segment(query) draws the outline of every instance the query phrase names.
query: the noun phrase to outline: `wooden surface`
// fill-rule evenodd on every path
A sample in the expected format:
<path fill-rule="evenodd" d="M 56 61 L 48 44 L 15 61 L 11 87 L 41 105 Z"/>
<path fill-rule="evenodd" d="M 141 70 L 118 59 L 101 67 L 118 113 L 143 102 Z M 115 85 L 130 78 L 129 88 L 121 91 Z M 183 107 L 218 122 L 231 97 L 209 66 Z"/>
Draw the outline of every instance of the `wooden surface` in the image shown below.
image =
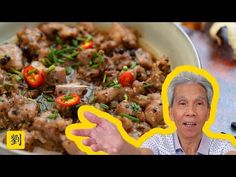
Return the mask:
<path fill-rule="evenodd" d="M 231 122 L 236 122 L 236 66 L 236 62 L 232 58 L 232 50 L 228 47 L 218 47 L 215 42 L 211 40 L 207 32 L 192 30 L 182 27 L 187 33 L 192 41 L 197 50 L 200 57 L 202 68 L 205 69 L 213 75 L 217 79 L 220 89 L 220 95 L 218 103 L 217 111 L 217 115 L 214 123 L 211 128 L 212 131 L 217 132 L 223 132 L 232 134 L 236 136 L 236 131 L 231 129 Z"/>

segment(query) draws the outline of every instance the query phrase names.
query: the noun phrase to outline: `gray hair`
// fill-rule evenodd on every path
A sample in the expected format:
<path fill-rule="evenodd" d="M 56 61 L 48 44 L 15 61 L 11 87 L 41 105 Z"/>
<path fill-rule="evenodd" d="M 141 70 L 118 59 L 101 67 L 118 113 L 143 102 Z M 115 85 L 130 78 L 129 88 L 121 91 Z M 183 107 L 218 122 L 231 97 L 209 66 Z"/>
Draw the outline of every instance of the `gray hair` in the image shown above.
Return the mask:
<path fill-rule="evenodd" d="M 189 83 L 195 83 L 200 85 L 205 89 L 207 94 L 207 98 L 208 106 L 210 107 L 212 101 L 213 93 L 213 89 L 211 83 L 205 78 L 200 75 L 194 74 L 196 73 L 188 72 L 182 72 L 174 78 L 171 82 L 168 89 L 168 96 L 169 106 L 173 107 L 174 93 L 175 87 L 180 84 Z"/>

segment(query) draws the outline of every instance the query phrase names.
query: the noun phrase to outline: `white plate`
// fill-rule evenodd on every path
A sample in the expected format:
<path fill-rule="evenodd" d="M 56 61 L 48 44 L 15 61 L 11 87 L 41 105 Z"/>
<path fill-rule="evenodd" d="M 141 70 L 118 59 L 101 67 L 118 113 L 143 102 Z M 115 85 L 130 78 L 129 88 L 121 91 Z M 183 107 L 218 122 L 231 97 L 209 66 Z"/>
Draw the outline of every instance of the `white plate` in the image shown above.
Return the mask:
<path fill-rule="evenodd" d="M 141 35 L 144 46 L 147 49 L 155 55 L 160 56 L 168 56 L 173 70 L 176 66 L 185 65 L 191 65 L 201 67 L 200 61 L 197 53 L 192 43 L 188 37 L 178 25 L 174 23 L 123 23 L 128 26 L 129 26 L 138 30 Z M 25 26 L 32 26 L 38 23 L 22 23 L 0 23 L 0 42 L 6 41 L 13 36 Z M 35 148 L 33 153 L 28 152 L 19 150 L 10 150 L 12 151 L 7 150 L 5 144 L 1 143 L 2 141 L 0 143 L 0 154 L 60 154 L 58 153 L 44 150 L 40 148 Z M 95 25 L 100 28 L 107 29 L 112 23 L 100 23 L 96 22 Z M 0 140 L 4 135 L 4 133 L 0 133 Z"/>

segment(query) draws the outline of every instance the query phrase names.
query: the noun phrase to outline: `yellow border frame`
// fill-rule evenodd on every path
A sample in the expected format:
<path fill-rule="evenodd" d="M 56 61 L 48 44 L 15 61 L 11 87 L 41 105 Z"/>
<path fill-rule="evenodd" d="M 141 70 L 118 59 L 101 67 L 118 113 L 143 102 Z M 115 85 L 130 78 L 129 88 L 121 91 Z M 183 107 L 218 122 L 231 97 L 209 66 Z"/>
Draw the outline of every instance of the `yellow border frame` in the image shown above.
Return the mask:
<path fill-rule="evenodd" d="M 169 117 L 167 90 L 172 79 L 176 76 L 181 72 L 186 71 L 190 71 L 194 73 L 198 74 L 204 77 L 212 84 L 214 92 L 211 107 L 210 116 L 208 120 L 203 127 L 203 131 L 208 137 L 212 138 L 216 138 L 228 140 L 236 147 L 236 141 L 233 135 L 229 134 L 215 133 L 210 130 L 210 128 L 214 121 L 216 115 L 216 111 L 219 95 L 219 87 L 217 82 L 215 78 L 209 73 L 205 70 L 193 66 L 183 65 L 185 66 L 176 67 L 167 77 L 162 87 L 162 92 L 161 96 L 163 105 L 163 116 L 166 123 L 169 127 L 167 129 L 157 128 L 152 129 L 148 132 L 143 135 L 137 140 L 128 135 L 125 130 L 124 130 L 120 121 L 109 114 L 105 112 L 101 111 L 97 109 L 92 106 L 81 106 L 78 110 L 78 116 L 81 122 L 79 123 L 69 125 L 66 129 L 65 133 L 68 139 L 74 141 L 80 150 L 88 154 L 96 155 L 101 154 L 103 155 L 108 153 L 102 152 L 104 151 L 95 152 L 89 147 L 83 145 L 82 140 L 88 137 L 82 137 L 76 136 L 72 134 L 72 130 L 77 129 L 85 129 L 92 128 L 96 125 L 87 120 L 84 116 L 84 111 L 89 111 L 95 114 L 100 117 L 105 119 L 116 125 L 123 138 L 129 143 L 136 147 L 140 147 L 143 142 L 157 133 L 162 134 L 168 134 L 172 133 L 176 131 L 176 127 L 173 121 Z"/>

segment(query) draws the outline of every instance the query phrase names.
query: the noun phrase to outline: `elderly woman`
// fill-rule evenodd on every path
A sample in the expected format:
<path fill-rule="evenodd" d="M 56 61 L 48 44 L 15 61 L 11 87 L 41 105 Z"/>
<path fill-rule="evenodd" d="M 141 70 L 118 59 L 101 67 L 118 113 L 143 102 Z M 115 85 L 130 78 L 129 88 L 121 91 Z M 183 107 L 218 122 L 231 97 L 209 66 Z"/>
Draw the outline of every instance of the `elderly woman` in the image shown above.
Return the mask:
<path fill-rule="evenodd" d="M 89 112 L 85 112 L 85 117 L 90 121 L 97 124 L 96 128 L 83 130 L 76 130 L 72 133 L 79 136 L 87 136 L 91 138 L 84 140 L 84 144 L 91 147 L 95 151 L 99 151 L 101 150 L 110 154 L 142 154 L 169 155 L 200 154 L 204 155 L 211 154 L 236 154 L 236 149 L 231 145 L 229 141 L 209 138 L 202 132 L 202 128 L 209 117 L 213 92 L 213 89 L 210 83 L 203 77 L 190 72 L 182 72 L 172 80 L 168 89 L 169 111 L 170 118 L 174 121 L 177 128 L 176 132 L 172 134 L 164 135 L 157 134 L 145 141 L 140 148 L 136 148 L 124 140 L 115 126 L 104 119 L 99 118 L 95 115 Z"/>

